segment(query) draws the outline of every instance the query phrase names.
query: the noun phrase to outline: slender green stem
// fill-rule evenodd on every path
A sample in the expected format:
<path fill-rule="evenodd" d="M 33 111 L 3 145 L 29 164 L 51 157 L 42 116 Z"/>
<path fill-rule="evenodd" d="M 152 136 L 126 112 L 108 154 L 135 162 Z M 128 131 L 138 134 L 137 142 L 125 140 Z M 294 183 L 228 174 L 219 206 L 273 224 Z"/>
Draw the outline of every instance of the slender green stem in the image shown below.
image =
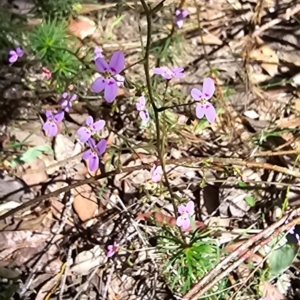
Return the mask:
<path fill-rule="evenodd" d="M 197 103 L 197 101 L 193 101 L 193 102 L 182 104 L 175 105 L 169 106 L 164 106 L 156 109 L 158 109 L 158 112 L 160 112 L 164 111 L 168 109 L 176 108 L 180 107 L 189 106 L 193 104 Z"/>
<path fill-rule="evenodd" d="M 178 218 L 177 207 L 173 195 L 171 187 L 168 180 L 167 174 L 165 170 L 165 164 L 164 157 L 162 149 L 160 131 L 159 112 L 157 107 L 155 103 L 150 75 L 149 61 L 150 49 L 151 45 L 152 25 L 152 16 L 151 11 L 148 6 L 145 0 L 141 0 L 142 5 L 146 16 L 147 22 L 147 40 L 145 48 L 145 53 L 144 68 L 149 98 L 154 111 L 156 130 L 157 150 L 162 169 L 165 182 L 171 197 L 172 204 L 174 208 L 175 217 Z"/>

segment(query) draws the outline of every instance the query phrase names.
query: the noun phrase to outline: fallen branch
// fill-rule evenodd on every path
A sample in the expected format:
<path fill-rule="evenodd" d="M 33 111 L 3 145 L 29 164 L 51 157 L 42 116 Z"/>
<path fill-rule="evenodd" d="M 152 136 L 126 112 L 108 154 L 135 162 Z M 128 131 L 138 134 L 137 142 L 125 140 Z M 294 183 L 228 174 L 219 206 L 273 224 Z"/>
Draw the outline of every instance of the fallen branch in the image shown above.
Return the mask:
<path fill-rule="evenodd" d="M 208 157 L 196 157 L 192 158 L 171 159 L 165 161 L 165 165 L 175 164 L 180 165 L 185 164 L 197 164 L 203 168 L 214 164 L 226 166 L 243 166 L 252 167 L 275 171 L 281 173 L 297 178 L 300 178 L 300 172 L 298 171 L 279 166 L 266 163 L 262 163 L 247 161 L 239 159 L 230 158 Z M 152 167 L 152 164 L 142 164 L 137 166 L 131 167 L 121 168 L 108 172 L 93 177 L 78 181 L 67 186 L 50 193 L 37 197 L 19 206 L 0 216 L 0 220 L 3 220 L 12 215 L 27 208 L 32 205 L 37 204 L 52 197 L 56 197 L 62 193 L 65 193 L 73 189 L 85 184 L 90 184 L 95 182 L 101 179 L 113 176 L 124 173 L 130 173 L 139 170 L 150 168 Z"/>

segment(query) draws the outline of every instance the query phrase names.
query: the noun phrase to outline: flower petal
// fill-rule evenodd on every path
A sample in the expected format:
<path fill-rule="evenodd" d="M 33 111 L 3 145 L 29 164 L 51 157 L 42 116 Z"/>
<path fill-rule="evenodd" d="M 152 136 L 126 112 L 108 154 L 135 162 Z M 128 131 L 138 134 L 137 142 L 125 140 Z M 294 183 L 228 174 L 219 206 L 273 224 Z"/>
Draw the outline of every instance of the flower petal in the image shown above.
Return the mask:
<path fill-rule="evenodd" d="M 205 105 L 205 111 L 204 109 L 205 115 L 206 117 L 209 122 L 212 123 L 215 121 L 216 117 L 216 111 L 212 104 L 208 102 Z"/>
<path fill-rule="evenodd" d="M 159 182 L 160 180 L 161 182 L 162 177 L 161 173 L 156 169 L 153 173 L 152 177 L 152 181 L 155 183 Z"/>
<path fill-rule="evenodd" d="M 136 103 L 136 108 L 138 111 L 142 111 L 144 107 L 142 107 L 144 106 L 139 103 Z"/>
<path fill-rule="evenodd" d="M 152 176 L 154 174 L 156 167 L 155 163 L 150 170 L 150 175 Z"/>
<path fill-rule="evenodd" d="M 53 118 L 56 122 L 61 122 L 63 120 L 64 116 L 64 111 L 60 111 L 56 113 Z"/>
<path fill-rule="evenodd" d="M 184 75 L 184 68 L 180 67 L 175 67 L 171 69 L 172 73 L 173 73 L 173 77 L 176 78 L 182 78 Z"/>
<path fill-rule="evenodd" d="M 213 95 L 215 91 L 215 84 L 213 80 L 209 77 L 205 79 L 204 78 L 203 86 L 202 90 L 204 98 L 207 100 L 211 98 Z"/>
<path fill-rule="evenodd" d="M 68 96 L 69 96 L 67 92 L 65 92 L 62 94 L 62 98 L 65 98 L 63 99 L 68 98 Z"/>
<path fill-rule="evenodd" d="M 22 57 L 24 53 L 24 51 L 19 47 L 17 47 L 16 50 L 17 55 L 20 57 Z"/>
<path fill-rule="evenodd" d="M 183 27 L 183 21 L 179 16 L 175 21 L 176 26 L 180 29 L 181 28 Z"/>
<path fill-rule="evenodd" d="M 149 121 L 150 117 L 149 116 L 148 110 L 146 109 L 145 109 L 139 112 L 139 114 L 140 118 L 145 121 Z"/>
<path fill-rule="evenodd" d="M 197 88 L 193 88 L 191 91 L 191 95 L 194 100 L 197 101 L 201 100 L 202 96 L 202 92 L 198 89 Z"/>
<path fill-rule="evenodd" d="M 93 122 L 93 117 L 89 115 L 86 119 L 86 125 L 91 126 L 93 125 L 94 121 Z"/>
<path fill-rule="evenodd" d="M 160 75 L 164 78 L 168 80 L 172 79 L 172 74 L 170 73 L 172 73 L 170 69 L 166 67 L 157 67 L 159 68 L 155 68 L 152 70 L 154 74 L 159 75 Z"/>
<path fill-rule="evenodd" d="M 121 75 L 120 74 L 116 74 L 114 77 L 115 80 L 118 86 L 120 87 L 124 85 L 125 78 Z"/>
<path fill-rule="evenodd" d="M 194 203 L 193 201 L 189 201 L 186 206 L 187 213 L 191 215 L 194 214 L 195 210 L 194 209 Z"/>
<path fill-rule="evenodd" d="M 77 134 L 81 137 L 79 138 L 80 142 L 84 143 L 88 141 L 91 136 L 91 132 L 88 128 L 84 127 L 82 127 L 77 130 Z"/>
<path fill-rule="evenodd" d="M 178 213 L 180 213 L 181 214 L 186 213 L 186 207 L 183 205 L 179 205 L 178 209 Z"/>
<path fill-rule="evenodd" d="M 70 103 L 68 100 L 63 100 L 61 103 L 61 108 L 65 110 L 67 112 L 69 112 L 71 107 L 72 107 L 71 101 Z"/>
<path fill-rule="evenodd" d="M 70 98 L 71 103 L 72 102 L 76 100 L 77 98 L 77 94 L 73 94 Z"/>
<path fill-rule="evenodd" d="M 104 99 L 109 103 L 113 102 L 115 99 L 117 95 L 118 90 L 118 86 L 114 79 L 111 78 L 106 84 L 104 94 Z"/>
<path fill-rule="evenodd" d="M 53 115 L 51 111 L 49 110 L 48 109 L 45 113 L 46 117 L 49 118 L 53 118 Z"/>
<path fill-rule="evenodd" d="M 182 16 L 182 18 L 186 18 L 189 14 L 187 10 L 182 10 L 181 14 Z"/>
<path fill-rule="evenodd" d="M 17 54 L 13 54 L 11 57 L 10 55 L 9 62 L 12 63 L 16 62 L 18 58 Z"/>
<path fill-rule="evenodd" d="M 96 122 L 90 127 L 95 131 L 99 131 L 102 130 L 106 123 L 104 120 L 100 120 Z"/>
<path fill-rule="evenodd" d="M 165 72 L 165 67 L 155 67 L 157 68 L 153 68 L 152 71 L 154 74 L 159 75 L 165 74 L 166 70 Z"/>
<path fill-rule="evenodd" d="M 99 165 L 99 158 L 97 154 L 93 153 L 92 154 L 89 159 L 89 169 L 90 171 L 94 171 L 97 170 L 97 169 Z"/>
<path fill-rule="evenodd" d="M 85 151 L 82 156 L 83 161 L 84 160 L 87 160 L 91 157 L 92 153 L 93 152 L 89 149 L 90 150 Z"/>
<path fill-rule="evenodd" d="M 99 57 L 95 60 L 95 64 L 97 69 L 100 73 L 104 73 L 108 71 L 109 71 L 109 66 L 105 60 L 104 58 L 100 57 Z"/>
<path fill-rule="evenodd" d="M 51 122 L 49 121 L 47 121 L 43 124 L 42 129 L 47 132 L 48 132 L 51 125 Z"/>
<path fill-rule="evenodd" d="M 48 122 L 48 120 L 43 126 L 43 130 L 45 130 L 48 134 L 51 137 L 55 136 L 57 133 L 58 129 L 56 124 L 52 122 Z"/>
<path fill-rule="evenodd" d="M 196 115 L 198 119 L 202 119 L 204 117 L 205 113 L 205 107 L 201 104 L 197 104 L 196 109 Z"/>
<path fill-rule="evenodd" d="M 92 138 L 90 138 L 87 142 L 89 146 L 91 149 L 95 149 L 96 147 L 95 140 Z"/>
<path fill-rule="evenodd" d="M 96 79 L 93 83 L 91 88 L 93 92 L 98 93 L 102 92 L 105 87 L 106 83 L 106 79 L 102 77 L 100 77 Z"/>
<path fill-rule="evenodd" d="M 109 63 L 109 66 L 111 71 L 113 75 L 118 74 L 124 69 L 125 63 L 125 59 L 124 55 L 122 51 L 118 51 L 114 52 Z"/>
<path fill-rule="evenodd" d="M 113 250 L 109 250 L 106 255 L 107 257 L 111 257 L 115 254 Z"/>
<path fill-rule="evenodd" d="M 102 49 L 100 47 L 96 46 L 94 49 L 94 55 L 95 53 L 94 58 L 94 60 L 97 60 L 99 58 L 103 58 Z"/>
<path fill-rule="evenodd" d="M 190 226 L 190 220 L 187 216 L 185 219 L 184 217 L 181 228 L 184 230 L 187 230 Z"/>
<path fill-rule="evenodd" d="M 183 219 L 180 215 L 176 220 L 176 225 L 179 227 L 181 227 L 183 222 Z"/>
<path fill-rule="evenodd" d="M 138 102 L 136 104 L 136 109 L 140 111 L 145 109 L 145 107 L 146 101 L 144 96 L 142 96 L 138 98 Z"/>
<path fill-rule="evenodd" d="M 98 155 L 100 156 L 106 151 L 107 143 L 105 139 L 101 139 L 103 140 L 100 140 L 96 147 Z"/>

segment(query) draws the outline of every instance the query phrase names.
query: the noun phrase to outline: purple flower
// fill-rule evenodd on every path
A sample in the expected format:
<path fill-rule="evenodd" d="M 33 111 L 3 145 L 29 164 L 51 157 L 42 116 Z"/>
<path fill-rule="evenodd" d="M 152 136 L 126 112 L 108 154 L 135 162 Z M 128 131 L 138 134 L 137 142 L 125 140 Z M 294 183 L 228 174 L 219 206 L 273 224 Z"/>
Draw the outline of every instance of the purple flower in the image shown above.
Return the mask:
<path fill-rule="evenodd" d="M 296 231 L 296 227 L 295 226 L 291 227 L 288 231 L 288 233 L 294 235 L 298 242 L 299 245 L 300 241 L 300 236 Z M 286 220 L 285 223 L 286 225 L 288 222 L 288 220 Z"/>
<path fill-rule="evenodd" d="M 16 62 L 18 58 L 23 56 L 24 52 L 20 47 L 18 47 L 14 50 L 10 50 L 9 53 L 10 57 L 9 58 L 9 62 L 12 63 Z"/>
<path fill-rule="evenodd" d="M 99 156 L 100 156 L 105 152 L 106 148 L 106 140 L 103 139 L 99 141 L 99 142 L 96 146 L 94 139 L 90 138 L 88 141 L 88 146 L 89 144 L 90 149 L 84 152 L 81 159 L 88 160 L 88 167 L 90 171 L 96 171 L 99 165 Z"/>
<path fill-rule="evenodd" d="M 57 134 L 58 130 L 58 123 L 59 123 L 63 120 L 64 116 L 64 112 L 62 111 L 60 111 L 54 115 L 53 115 L 51 111 L 47 110 L 45 114 L 47 118 L 47 120 L 43 125 L 43 127 L 42 127 L 45 132 L 47 132 L 50 137 L 54 137 Z"/>
<path fill-rule="evenodd" d="M 294 226 L 288 230 L 288 233 L 293 234 L 295 234 L 295 226 Z M 287 220 L 286 224 L 288 222 Z"/>
<path fill-rule="evenodd" d="M 120 87 L 124 85 L 125 78 L 121 75 L 120 74 L 116 74 L 114 77 L 114 79 L 115 79 L 118 86 Z"/>
<path fill-rule="evenodd" d="M 108 250 L 106 256 L 108 257 L 112 257 L 117 251 L 118 253 L 119 247 L 119 245 L 115 242 L 114 241 L 113 245 L 108 245 L 107 250 Z"/>
<path fill-rule="evenodd" d="M 180 67 L 174 67 L 170 69 L 171 68 L 165 67 L 158 67 L 153 69 L 153 73 L 157 75 L 161 75 L 164 78 L 168 80 L 170 80 L 173 78 L 182 78 L 184 75 L 183 70 L 184 72 L 184 68 Z"/>
<path fill-rule="evenodd" d="M 188 16 L 188 12 L 187 10 L 177 9 L 176 8 L 175 15 L 175 21 L 174 21 L 176 25 L 178 28 L 182 28 L 183 24 L 183 20 Z"/>
<path fill-rule="evenodd" d="M 193 99 L 200 102 L 196 107 L 196 114 L 199 119 L 203 118 L 204 114 L 206 116 L 207 120 L 211 123 L 215 122 L 216 116 L 216 111 L 212 104 L 208 101 L 213 95 L 215 91 L 215 86 L 214 82 L 211 78 L 207 77 L 209 78 L 204 79 L 202 91 L 198 90 L 197 88 L 193 88 L 191 91 L 191 95 Z"/>
<path fill-rule="evenodd" d="M 103 57 L 98 57 L 95 62 L 97 70 L 102 73 L 102 77 L 97 78 L 92 85 L 92 91 L 96 93 L 101 93 L 104 89 L 104 99 L 109 103 L 113 102 L 117 95 L 118 90 L 118 86 L 124 82 L 124 77 L 118 74 L 124 69 L 125 61 L 124 55 L 122 51 L 117 51 L 113 53 L 109 65 Z"/>
<path fill-rule="evenodd" d="M 97 46 L 94 48 L 94 58 L 95 62 L 98 58 L 103 58 L 103 56 L 102 52 L 103 52 L 101 48 Z"/>
<path fill-rule="evenodd" d="M 139 115 L 141 119 L 147 122 L 148 122 L 150 118 L 149 115 L 148 110 L 146 108 L 146 101 L 144 96 L 142 96 L 138 98 L 138 102 L 136 104 L 136 109 L 139 111 Z"/>
<path fill-rule="evenodd" d="M 299 245 L 300 243 L 300 236 L 297 232 L 295 235 L 295 236 L 298 242 Z"/>
<path fill-rule="evenodd" d="M 88 116 L 86 120 L 86 125 L 88 126 L 84 127 L 84 126 L 78 129 L 77 133 L 80 137 L 80 142 L 84 143 L 85 142 L 89 140 L 92 135 L 98 131 L 102 130 L 106 123 L 104 120 L 99 120 L 95 122 L 94 121 L 92 116 Z"/>
<path fill-rule="evenodd" d="M 176 223 L 177 226 L 182 228 L 183 230 L 187 230 L 190 226 L 190 215 L 191 217 L 194 213 L 194 203 L 193 201 L 189 201 L 186 206 L 182 205 L 181 204 L 178 208 L 178 213 L 179 213 L 182 215 L 177 218 Z"/>
<path fill-rule="evenodd" d="M 157 166 L 154 164 L 150 171 L 151 178 L 154 183 L 156 183 L 160 181 L 161 181 L 162 177 L 162 170 L 161 166 Z"/>
<path fill-rule="evenodd" d="M 63 101 L 62 99 L 61 106 L 61 107 L 64 111 L 69 112 L 71 107 L 72 107 L 72 102 L 76 100 L 77 96 L 76 94 L 69 95 L 67 92 L 64 92 L 62 95 Z"/>
<path fill-rule="evenodd" d="M 43 78 L 49 80 L 52 76 L 52 74 L 50 70 L 45 67 L 42 67 L 42 74 L 41 74 Z"/>

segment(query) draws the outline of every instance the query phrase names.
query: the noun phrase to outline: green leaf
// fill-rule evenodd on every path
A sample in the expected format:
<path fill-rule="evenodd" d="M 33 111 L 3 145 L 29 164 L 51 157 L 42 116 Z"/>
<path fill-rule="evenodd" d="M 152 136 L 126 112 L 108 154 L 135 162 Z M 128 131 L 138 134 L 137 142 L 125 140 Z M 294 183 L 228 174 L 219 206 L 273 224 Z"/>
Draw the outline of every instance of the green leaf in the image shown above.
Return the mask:
<path fill-rule="evenodd" d="M 36 159 L 38 156 L 44 152 L 52 152 L 52 151 L 51 147 L 47 145 L 42 145 L 44 146 L 38 146 L 30 148 L 25 152 L 21 155 L 19 156 L 15 159 L 10 162 L 10 166 L 14 168 L 15 167 L 21 164 L 25 163 L 29 163 Z"/>
<path fill-rule="evenodd" d="M 4 300 L 8 300 L 12 299 L 13 295 L 18 291 L 19 287 L 19 285 L 17 284 L 10 284 L 6 285 L 2 284 L 0 287 L 0 299 Z"/>
<path fill-rule="evenodd" d="M 238 186 L 241 188 L 247 188 L 248 187 L 247 183 L 241 181 L 241 182 L 238 183 Z"/>
<path fill-rule="evenodd" d="M 272 252 L 269 258 L 268 263 L 270 270 L 270 274 L 271 278 L 277 277 L 279 275 L 283 272 L 290 267 L 296 256 L 298 251 L 298 246 L 294 244 L 287 244 L 282 247 L 273 251 Z"/>
<path fill-rule="evenodd" d="M 286 233 L 281 233 L 270 241 L 268 244 L 259 249 L 259 253 L 264 256 L 268 255 L 268 259 L 267 262 L 269 267 L 270 273 L 270 280 L 278 276 L 287 269 L 289 268 L 296 256 L 298 251 L 298 243 L 296 238 L 291 235 L 286 236 Z"/>
<path fill-rule="evenodd" d="M 254 207 L 256 202 L 253 196 L 246 196 L 244 200 L 245 200 L 245 201 L 249 206 Z"/>
<path fill-rule="evenodd" d="M 125 16 L 125 15 L 126 14 L 122 15 L 115 20 L 112 24 L 112 28 L 116 26 L 122 21 Z"/>

